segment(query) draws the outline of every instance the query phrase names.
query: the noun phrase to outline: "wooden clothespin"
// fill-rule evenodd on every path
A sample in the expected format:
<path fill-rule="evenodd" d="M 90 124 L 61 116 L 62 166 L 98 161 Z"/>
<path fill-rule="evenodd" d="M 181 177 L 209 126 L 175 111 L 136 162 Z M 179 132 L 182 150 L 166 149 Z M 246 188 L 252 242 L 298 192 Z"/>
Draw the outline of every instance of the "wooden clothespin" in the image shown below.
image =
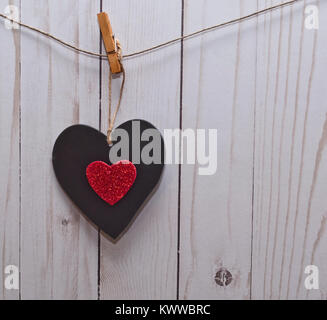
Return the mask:
<path fill-rule="evenodd" d="M 114 74 L 121 73 L 122 71 L 122 67 L 119 58 L 116 45 L 109 18 L 107 13 L 103 12 L 102 12 L 97 15 L 100 28 L 105 47 L 107 53 L 111 71 Z"/>

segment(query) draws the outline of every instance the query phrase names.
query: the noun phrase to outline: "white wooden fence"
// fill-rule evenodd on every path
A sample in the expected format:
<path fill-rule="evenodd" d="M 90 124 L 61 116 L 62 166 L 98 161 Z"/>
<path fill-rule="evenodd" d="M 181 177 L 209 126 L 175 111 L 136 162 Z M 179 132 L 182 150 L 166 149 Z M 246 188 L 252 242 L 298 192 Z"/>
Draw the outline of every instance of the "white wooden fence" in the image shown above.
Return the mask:
<path fill-rule="evenodd" d="M 160 187 L 126 235 L 115 246 L 87 222 L 58 185 L 52 168 L 51 153 L 55 138 L 66 127 L 80 122 L 107 131 L 108 63 L 70 50 L 53 41 L 25 29 L 9 30 L 0 22 L 0 299 L 305 299 L 327 299 L 327 198 L 326 193 L 327 161 L 327 2 L 323 1 L 301 1 L 297 4 L 169 46 L 124 62 L 127 74 L 126 90 L 117 123 L 136 118 L 146 119 L 162 130 L 166 128 L 217 128 L 219 132 L 219 160 L 217 173 L 213 176 L 198 176 L 198 165 L 166 166 Z M 127 54 L 215 24 L 227 21 L 282 2 L 278 0 L 97 0 L 11 0 L 0 0 L 0 12 L 9 4 L 18 6 L 21 21 L 51 33 L 73 44 L 91 51 L 100 52 L 100 34 L 96 15 L 101 9 L 109 13 L 114 30 Z M 20 290 L 7 290 L 4 286 L 4 267 L 15 264 L 20 269 Z M 319 267 L 320 290 L 307 291 L 304 286 L 305 267 L 312 264 Z M 308 30 L 305 25 L 305 7 L 310 4 L 318 5 L 320 16 L 319 30 Z M 227 286 L 218 286 L 219 271 L 228 269 L 233 279 Z M 114 99 L 118 98 L 119 84 L 114 83 Z"/>

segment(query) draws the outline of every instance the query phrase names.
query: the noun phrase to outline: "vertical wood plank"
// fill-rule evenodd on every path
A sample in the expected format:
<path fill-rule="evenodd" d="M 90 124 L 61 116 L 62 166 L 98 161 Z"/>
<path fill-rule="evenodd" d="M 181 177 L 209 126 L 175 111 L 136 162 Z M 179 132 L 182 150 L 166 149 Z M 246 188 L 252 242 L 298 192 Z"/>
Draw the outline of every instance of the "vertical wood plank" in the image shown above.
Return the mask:
<path fill-rule="evenodd" d="M 158 189 L 129 230 L 115 245 L 104 237 L 101 238 L 101 276 L 100 293 L 101 299 L 176 299 L 177 271 L 177 216 L 178 194 L 178 167 L 170 165 L 165 167 L 162 180 Z M 180 43 L 137 58 L 125 60 L 126 78 L 125 93 L 117 120 L 116 125 L 131 119 L 144 119 L 151 122 L 161 130 L 168 128 L 179 128 L 180 65 Z M 115 35 L 120 41 L 125 53 L 143 49 L 180 35 L 181 25 L 181 2 L 173 0 L 163 1 L 151 1 L 147 0 L 135 1 L 107 1 L 103 0 L 103 11 L 108 12 Z M 102 131 L 106 132 L 107 128 L 108 108 L 108 63 L 104 61 L 102 67 Z M 115 80 L 113 86 L 113 105 L 115 105 L 119 94 L 120 82 Z"/>
<path fill-rule="evenodd" d="M 265 26 L 258 31 L 257 92 L 256 127 L 255 181 L 253 271 L 253 299 L 327 299 L 327 257 L 326 252 L 327 236 L 326 232 L 327 202 L 325 194 L 327 173 L 326 158 L 327 125 L 326 118 L 327 112 L 326 99 L 327 86 L 324 80 L 327 63 L 326 55 L 327 45 L 325 36 L 327 29 L 327 24 L 322 17 L 327 15 L 327 6 L 321 2 L 320 7 L 320 27 L 318 31 L 305 29 L 305 9 L 309 2 L 305 1 L 290 8 L 285 8 L 262 17 L 259 22 Z M 305 267 L 312 264 L 318 266 L 320 271 L 320 290 L 307 291 L 304 285 Z M 309 4 L 319 4 L 321 1 L 314 1 Z M 274 5 L 280 1 L 271 1 Z"/>
<path fill-rule="evenodd" d="M 5 28 L 4 22 L 1 18 L 0 33 L 1 42 L 0 59 L 0 147 L 1 151 L 0 172 L 0 255 L 0 300 L 7 299 L 19 299 L 19 290 L 7 290 L 4 285 L 6 275 L 4 273 L 6 266 L 11 265 L 19 266 L 19 208 L 20 204 L 19 173 L 19 136 L 20 132 L 19 124 L 20 102 L 20 30 L 9 30 Z M 19 9 L 19 1 L 0 0 L 0 11 L 3 12 L 8 5 L 14 5 Z"/>
<path fill-rule="evenodd" d="M 327 84 L 324 80 L 327 63 L 326 22 L 320 18 L 320 30 L 306 30 L 304 8 L 308 1 L 300 3 L 184 42 L 182 128 L 218 129 L 218 172 L 212 176 L 198 176 L 199 165 L 181 167 L 180 239 L 179 271 L 177 270 L 178 216 L 178 166 L 167 165 L 159 188 L 127 234 L 115 245 L 102 236 L 100 243 L 100 299 L 173 299 L 177 296 L 182 299 L 327 299 L 326 236 L 327 202 L 325 195 L 327 144 Z M 51 151 L 57 135 L 66 127 L 75 123 L 83 123 L 96 127 L 100 125 L 103 132 L 107 130 L 108 80 L 108 64 L 105 59 L 101 66 L 101 114 L 99 114 L 99 60 L 78 54 L 28 30 L 10 31 L 0 26 L 2 45 L 0 53 L 0 132 L 1 161 L 0 166 L 1 191 L 0 204 L 0 299 L 18 299 L 20 291 L 5 291 L 3 268 L 10 263 L 21 267 L 21 298 L 28 299 L 96 299 L 98 292 L 98 233 L 84 218 L 58 185 L 52 170 Z M 180 43 L 124 62 L 127 73 L 126 89 L 116 125 L 134 117 L 149 120 L 161 130 L 179 128 L 181 54 Z M 152 46 L 180 35 L 182 1 L 103 1 L 103 10 L 108 12 L 115 32 L 126 53 Z M 65 1 L 58 6 L 55 2 L 33 0 L 22 4 L 22 21 L 47 31 L 67 41 L 92 51 L 99 51 L 99 31 L 96 16 L 100 9 L 100 1 Z M 184 0 L 184 34 L 280 3 L 280 0 L 230 0 Z M 304 268 L 312 263 L 320 269 L 320 290 L 306 291 L 304 285 Z M 224 287 L 214 281 L 218 271 L 227 269 L 232 274 L 232 282 Z M 113 89 L 113 106 L 117 100 L 120 83 L 116 78 Z M 326 15 L 327 6 L 318 0 L 309 3 L 319 4 L 320 17 Z M 0 11 L 8 4 L 19 5 L 20 1 L 0 0 Z"/>
<path fill-rule="evenodd" d="M 55 178 L 51 159 L 53 144 L 61 131 L 72 124 L 83 123 L 97 127 L 99 119 L 99 60 L 82 55 L 63 47 L 48 39 L 25 30 L 22 36 L 22 152 L 22 217 L 21 221 L 22 235 L 21 263 L 22 267 L 22 299 L 97 299 L 97 268 L 98 256 L 97 231 L 80 214 L 78 210 L 60 187 Z M 92 51 L 99 51 L 99 32 L 96 15 L 99 10 L 99 1 L 62 1 L 59 6 L 55 1 L 31 1 L 22 3 L 22 20 L 26 23 L 51 33 L 64 40 Z"/>
<path fill-rule="evenodd" d="M 199 165 L 192 166 L 182 165 L 181 206 L 180 290 L 180 299 L 250 299 L 251 265 L 252 189 L 255 86 L 256 20 L 251 20 L 214 31 L 184 42 L 183 128 L 208 129 L 218 129 L 218 166 L 216 174 L 209 176 L 202 176 L 198 174 Z M 256 11 L 256 1 L 212 1 L 185 0 L 185 34 L 190 33 L 199 29 L 230 20 Z M 228 270 L 232 277 L 232 283 L 221 286 L 214 281 L 218 271 L 224 271 L 217 276 L 224 274 Z"/>

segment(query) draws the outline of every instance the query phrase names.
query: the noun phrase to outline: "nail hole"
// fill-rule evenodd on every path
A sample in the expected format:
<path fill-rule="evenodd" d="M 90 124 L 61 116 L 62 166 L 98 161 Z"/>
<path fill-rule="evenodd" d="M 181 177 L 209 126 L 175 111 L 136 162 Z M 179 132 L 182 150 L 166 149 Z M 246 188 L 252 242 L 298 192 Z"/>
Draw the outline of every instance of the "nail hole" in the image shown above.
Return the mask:
<path fill-rule="evenodd" d="M 67 226 L 69 222 L 69 220 L 65 218 L 62 220 L 62 224 L 63 226 Z"/>

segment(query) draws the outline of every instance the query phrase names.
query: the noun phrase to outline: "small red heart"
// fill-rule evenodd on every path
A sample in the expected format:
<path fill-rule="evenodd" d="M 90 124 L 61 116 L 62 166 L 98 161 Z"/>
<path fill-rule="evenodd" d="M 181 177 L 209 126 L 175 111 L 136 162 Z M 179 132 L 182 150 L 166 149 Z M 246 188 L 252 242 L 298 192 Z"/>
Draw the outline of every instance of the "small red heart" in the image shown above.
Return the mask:
<path fill-rule="evenodd" d="M 124 160 L 110 166 L 106 163 L 101 161 L 96 161 L 89 164 L 86 170 L 86 175 L 89 183 L 92 188 L 97 194 L 101 198 L 106 202 L 111 205 L 113 205 L 123 198 L 131 188 L 136 178 L 136 167 L 130 161 Z"/>

